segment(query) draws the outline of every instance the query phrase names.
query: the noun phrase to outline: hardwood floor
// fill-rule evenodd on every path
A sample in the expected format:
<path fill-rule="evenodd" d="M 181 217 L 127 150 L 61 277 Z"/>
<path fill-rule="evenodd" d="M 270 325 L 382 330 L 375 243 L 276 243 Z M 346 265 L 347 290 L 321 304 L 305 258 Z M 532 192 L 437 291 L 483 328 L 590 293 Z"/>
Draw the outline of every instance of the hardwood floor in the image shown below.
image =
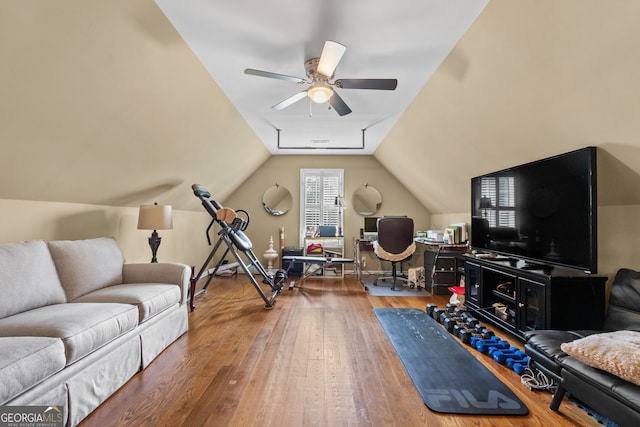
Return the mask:
<path fill-rule="evenodd" d="M 262 301 L 244 275 L 214 279 L 206 294 L 196 298 L 196 310 L 190 314 L 190 330 L 158 357 L 147 369 L 133 377 L 127 384 L 82 422 L 81 427 L 100 426 L 440 426 L 595 426 L 599 424 L 584 411 L 567 401 L 562 404 L 560 414 L 547 409 L 551 396 L 548 392 L 533 392 L 521 384 L 519 376 L 474 350 L 469 350 L 515 392 L 529 408 L 530 414 L 524 417 L 468 416 L 443 415 L 431 411 L 425 406 L 372 311 L 373 307 L 412 307 L 424 309 L 429 302 L 444 306 L 449 297 L 371 297 L 352 274 L 343 279 L 307 279 L 299 288 L 283 290 L 272 310 L 264 310 Z M 495 329 L 498 335 L 520 345 L 515 339 Z"/>

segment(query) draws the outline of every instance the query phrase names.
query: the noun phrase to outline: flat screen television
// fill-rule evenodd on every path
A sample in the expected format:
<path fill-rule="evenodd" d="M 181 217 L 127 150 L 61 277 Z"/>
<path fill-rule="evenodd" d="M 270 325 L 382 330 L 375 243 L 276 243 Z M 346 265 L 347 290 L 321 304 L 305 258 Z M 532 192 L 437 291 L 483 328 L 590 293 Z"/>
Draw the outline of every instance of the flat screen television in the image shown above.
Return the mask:
<path fill-rule="evenodd" d="M 471 179 L 471 248 L 479 251 L 503 255 L 512 259 L 523 260 L 535 265 L 568 267 L 591 273 L 597 273 L 597 192 L 596 147 L 588 147 L 578 150 L 476 177 Z"/>

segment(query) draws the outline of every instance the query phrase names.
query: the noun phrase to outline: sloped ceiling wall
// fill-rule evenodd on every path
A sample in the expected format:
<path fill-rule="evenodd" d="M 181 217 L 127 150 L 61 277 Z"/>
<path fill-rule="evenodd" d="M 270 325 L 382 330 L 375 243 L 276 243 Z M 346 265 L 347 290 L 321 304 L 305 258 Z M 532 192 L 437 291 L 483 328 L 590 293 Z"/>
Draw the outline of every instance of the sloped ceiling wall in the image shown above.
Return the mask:
<path fill-rule="evenodd" d="M 0 198 L 71 202 L 120 206 L 135 206 L 142 203 L 167 203 L 183 209 L 200 209 L 190 190 L 191 184 L 198 182 L 216 188 L 219 199 L 224 199 L 269 157 L 269 153 L 210 77 L 152 0 L 136 1 L 65 0 L 57 2 L 28 1 L 0 1 L 0 83 L 2 90 L 0 105 L 2 154 L 0 158 Z"/>
<path fill-rule="evenodd" d="M 194 181 L 216 189 L 216 198 L 222 202 L 270 156 L 265 148 L 213 81 L 152 0 L 64 0 L 53 2 L 36 0 L 0 1 L 0 198 L 131 206 L 152 202 L 173 204 L 176 209 L 200 209 L 189 188 Z M 433 213 L 468 212 L 470 176 L 590 145 L 601 146 L 608 169 L 623 172 L 620 181 L 633 187 L 602 194 L 600 200 L 610 204 L 636 204 L 640 167 L 640 82 L 638 78 L 640 37 L 640 3 L 635 0 L 492 0 L 373 155 Z"/>
<path fill-rule="evenodd" d="M 599 1 L 566 0 L 528 1 L 492 0 L 374 154 L 432 213 L 470 212 L 470 177 L 590 145 L 600 146 L 599 182 L 605 191 L 599 191 L 599 203 L 606 205 L 639 204 L 640 135 L 640 80 L 637 76 L 640 65 L 640 3 L 631 0 Z"/>

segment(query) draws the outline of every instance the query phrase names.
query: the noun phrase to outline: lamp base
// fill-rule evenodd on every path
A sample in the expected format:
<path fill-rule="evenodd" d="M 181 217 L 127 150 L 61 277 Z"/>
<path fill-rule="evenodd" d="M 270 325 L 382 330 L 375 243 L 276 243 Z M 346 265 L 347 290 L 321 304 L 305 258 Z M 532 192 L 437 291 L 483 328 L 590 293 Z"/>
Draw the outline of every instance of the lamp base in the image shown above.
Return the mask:
<path fill-rule="evenodd" d="M 148 242 L 152 252 L 152 256 L 151 263 L 157 263 L 157 256 L 156 256 L 158 248 L 161 242 L 161 238 L 158 234 L 156 230 L 153 230 L 152 235 L 148 238 Z"/>

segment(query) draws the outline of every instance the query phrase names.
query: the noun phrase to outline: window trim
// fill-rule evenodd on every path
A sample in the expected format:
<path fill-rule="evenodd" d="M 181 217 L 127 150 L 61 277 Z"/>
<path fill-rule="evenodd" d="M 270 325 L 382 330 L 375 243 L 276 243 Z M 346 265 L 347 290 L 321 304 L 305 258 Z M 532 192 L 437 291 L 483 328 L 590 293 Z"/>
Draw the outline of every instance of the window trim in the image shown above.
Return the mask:
<path fill-rule="evenodd" d="M 299 239 L 300 245 L 303 245 L 306 229 L 306 189 L 305 180 L 308 175 L 326 175 L 332 177 L 338 176 L 339 182 L 339 187 L 337 196 L 344 196 L 344 169 L 312 168 L 300 168 L 300 200 Z M 342 221 L 342 224 L 335 224 L 337 228 L 344 228 L 344 215 L 338 215 L 338 221 Z M 320 218 L 323 216 L 323 210 L 321 205 Z M 323 206 L 327 207 L 332 205 L 325 204 Z M 333 224 L 319 224 L 322 225 L 335 225 Z M 329 209 L 336 209 L 338 208 L 332 207 Z"/>

